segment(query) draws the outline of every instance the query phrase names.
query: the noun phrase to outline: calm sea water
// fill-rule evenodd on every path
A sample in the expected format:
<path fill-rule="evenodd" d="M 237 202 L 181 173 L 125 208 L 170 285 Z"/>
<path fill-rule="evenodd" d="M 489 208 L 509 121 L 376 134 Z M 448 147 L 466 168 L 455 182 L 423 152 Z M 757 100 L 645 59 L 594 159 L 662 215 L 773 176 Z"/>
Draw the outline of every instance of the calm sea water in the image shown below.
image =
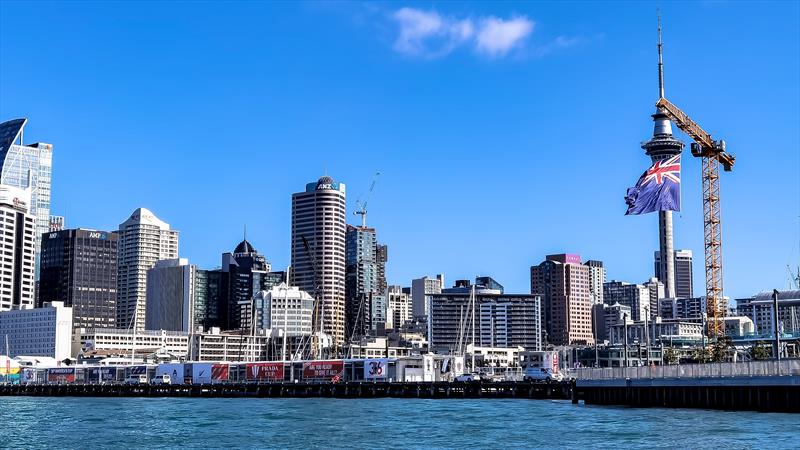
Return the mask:
<path fill-rule="evenodd" d="M 188 399 L 164 398 L 61 398 L 0 397 L 0 448 L 365 448 L 629 448 L 633 447 L 694 449 L 699 448 L 800 448 L 800 415 L 696 410 L 644 409 L 574 405 L 566 401 L 510 400 L 324 399 Z"/>

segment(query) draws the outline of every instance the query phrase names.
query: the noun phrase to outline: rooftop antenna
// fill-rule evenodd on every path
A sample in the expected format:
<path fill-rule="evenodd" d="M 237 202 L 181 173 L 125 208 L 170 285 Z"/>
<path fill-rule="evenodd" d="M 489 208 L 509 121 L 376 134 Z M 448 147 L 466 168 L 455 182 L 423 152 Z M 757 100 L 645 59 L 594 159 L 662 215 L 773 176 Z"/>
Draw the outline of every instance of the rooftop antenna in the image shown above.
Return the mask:
<path fill-rule="evenodd" d="M 657 10 L 658 20 L 658 42 L 657 46 L 658 50 L 658 61 L 659 83 L 659 98 L 664 98 L 664 85 L 663 62 L 663 50 L 662 33 L 661 18 L 660 9 Z"/>
<path fill-rule="evenodd" d="M 247 226 L 248 225 L 244 224 L 243 233 L 243 240 L 246 241 Z"/>

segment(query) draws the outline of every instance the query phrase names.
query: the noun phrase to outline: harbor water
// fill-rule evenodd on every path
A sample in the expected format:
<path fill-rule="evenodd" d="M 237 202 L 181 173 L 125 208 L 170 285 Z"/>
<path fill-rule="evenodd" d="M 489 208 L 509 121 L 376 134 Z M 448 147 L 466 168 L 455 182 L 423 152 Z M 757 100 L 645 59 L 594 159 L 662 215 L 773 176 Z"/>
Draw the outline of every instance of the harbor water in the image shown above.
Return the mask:
<path fill-rule="evenodd" d="M 800 448 L 800 419 L 797 415 L 681 409 L 644 409 L 574 405 L 567 401 L 505 400 L 349 399 L 311 398 L 307 399 L 145 398 L 3 397 L 0 402 L 0 448 L 373 448 L 668 448 Z"/>

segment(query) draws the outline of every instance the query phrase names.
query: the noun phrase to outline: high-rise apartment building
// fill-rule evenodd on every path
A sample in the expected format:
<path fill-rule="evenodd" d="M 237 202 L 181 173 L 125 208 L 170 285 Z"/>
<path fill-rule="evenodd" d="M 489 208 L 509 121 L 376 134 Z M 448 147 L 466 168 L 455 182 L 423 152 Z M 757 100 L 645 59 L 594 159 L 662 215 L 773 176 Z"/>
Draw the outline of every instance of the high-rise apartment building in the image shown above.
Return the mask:
<path fill-rule="evenodd" d="M 434 352 L 455 354 L 465 351 L 467 345 L 472 343 L 473 329 L 475 337 L 475 345 L 485 347 L 522 347 L 528 350 L 540 350 L 542 339 L 540 301 L 539 296 L 524 294 L 506 294 L 496 289 L 487 289 L 482 286 L 475 286 L 474 314 L 472 300 L 472 286 L 466 286 L 468 281 L 451 289 L 446 289 L 440 294 L 431 294 L 430 305 L 429 331 L 430 347 Z"/>
<path fill-rule="evenodd" d="M 195 285 L 195 323 L 207 330 L 214 328 L 218 328 L 222 329 L 226 326 L 227 300 L 224 294 L 226 289 L 224 283 L 222 270 L 207 270 L 199 269 L 196 272 Z"/>
<path fill-rule="evenodd" d="M 418 319 L 424 319 L 428 317 L 430 300 L 432 295 L 441 293 L 445 282 L 443 274 L 439 274 L 434 278 L 430 278 L 426 276 L 421 278 L 412 280 L 411 292 L 413 306 L 412 311 L 413 318 Z"/>
<path fill-rule="evenodd" d="M 650 318 L 656 318 L 660 313 L 660 300 L 665 297 L 665 288 L 663 283 L 656 277 L 651 277 L 648 281 L 643 284 L 649 291 Z"/>
<path fill-rule="evenodd" d="M 129 329 L 134 326 L 139 330 L 145 330 L 145 322 L 147 295 L 147 272 L 160 260 L 178 258 L 178 231 L 170 229 L 169 224 L 159 219 L 150 211 L 144 208 L 137 208 L 126 221 L 121 224 L 118 233 L 117 317 L 116 324 L 118 328 Z"/>
<path fill-rule="evenodd" d="M 118 237 L 116 233 L 79 228 L 52 232 L 42 235 L 40 266 L 40 278 L 37 306 L 47 302 L 59 301 L 72 308 L 74 328 L 114 328 L 116 324 L 118 246 Z"/>
<path fill-rule="evenodd" d="M 610 305 L 618 303 L 622 305 L 627 306 L 631 309 L 631 314 L 634 321 L 644 320 L 646 313 L 649 320 L 651 311 L 650 300 L 650 291 L 648 287 L 642 285 L 622 281 L 612 280 L 604 284 L 604 295 L 606 303 Z"/>
<path fill-rule="evenodd" d="M 0 250 L 0 311 L 33 308 L 35 299 L 35 242 L 37 241 L 35 216 L 29 213 L 30 197 L 30 189 L 23 189 L 12 186 L 0 185 L 0 231 L 4 238 L 4 244 Z"/>
<path fill-rule="evenodd" d="M 249 330 L 253 324 L 257 330 L 273 330 L 278 331 L 272 335 L 281 338 L 285 332 L 288 337 L 307 336 L 312 335 L 312 326 L 313 298 L 307 293 L 284 283 L 279 284 L 267 290 L 258 292 L 254 298 L 253 315 L 247 310 L 242 310 L 242 326 Z M 255 317 L 255 323 L 251 322 L 251 316 Z"/>
<path fill-rule="evenodd" d="M 8 121 L 0 124 L 0 184 L 29 190 L 30 199 L 28 213 L 34 216 L 36 229 L 35 252 L 36 261 L 38 262 L 39 246 L 38 236 L 49 231 L 50 220 L 52 166 L 52 144 L 41 143 L 24 144 L 23 135 L 27 119 L 23 118 Z M 38 263 L 35 271 L 38 275 Z"/>
<path fill-rule="evenodd" d="M 196 278 L 197 266 L 189 264 L 187 258 L 177 258 L 157 261 L 153 267 L 147 271 L 145 330 L 159 330 L 193 332 L 196 326 Z"/>
<path fill-rule="evenodd" d="M 542 317 L 547 335 L 547 343 L 555 345 L 592 345 L 594 341 L 592 326 L 592 302 L 589 285 L 590 267 L 581 263 L 580 255 L 570 254 L 547 255 L 545 262 L 531 268 L 531 293 L 542 298 Z"/>
<path fill-rule="evenodd" d="M 389 286 L 386 291 L 387 307 L 386 328 L 389 329 L 399 330 L 404 325 L 411 320 L 412 300 L 411 296 L 400 286 Z"/>
<path fill-rule="evenodd" d="M 315 326 L 321 325 L 322 331 L 332 339 L 332 353 L 337 353 L 342 349 L 345 339 L 345 263 L 346 205 L 345 184 L 334 181 L 331 177 L 323 176 L 316 182 L 307 184 L 304 191 L 292 195 L 291 285 L 296 286 L 312 295 L 322 307 L 321 313 L 315 316 Z"/>
<path fill-rule="evenodd" d="M 371 327 L 372 320 L 371 316 L 373 296 L 383 294 L 386 289 L 385 268 L 387 257 L 387 246 L 378 244 L 375 228 L 347 225 L 345 240 L 345 267 L 346 319 L 346 338 L 357 338 L 369 334 Z"/>
<path fill-rule="evenodd" d="M 593 304 L 600 304 L 604 303 L 603 294 L 603 285 L 606 281 L 606 272 L 602 261 L 594 260 L 585 261 L 585 265 L 589 268 L 589 286 L 590 294 Z"/>
<path fill-rule="evenodd" d="M 672 253 L 674 254 L 673 262 L 675 277 L 675 292 L 674 296 L 677 298 L 691 298 L 693 295 L 693 254 L 691 250 L 676 250 Z M 654 257 L 655 277 L 661 280 L 661 268 L 663 264 L 660 251 L 654 251 Z"/>

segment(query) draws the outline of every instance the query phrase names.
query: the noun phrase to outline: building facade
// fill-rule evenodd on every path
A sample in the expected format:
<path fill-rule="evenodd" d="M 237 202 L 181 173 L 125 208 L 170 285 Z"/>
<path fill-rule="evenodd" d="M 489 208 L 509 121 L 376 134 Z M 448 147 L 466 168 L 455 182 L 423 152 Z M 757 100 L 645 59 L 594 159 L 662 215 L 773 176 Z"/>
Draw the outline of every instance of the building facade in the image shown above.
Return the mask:
<path fill-rule="evenodd" d="M 603 286 L 606 281 L 606 269 L 605 269 L 602 261 L 594 260 L 585 261 L 585 266 L 589 267 L 589 289 L 591 298 L 593 304 L 604 304 L 603 290 Z"/>
<path fill-rule="evenodd" d="M 65 220 L 64 216 L 50 215 L 49 223 L 49 227 L 48 232 L 56 232 L 65 229 Z"/>
<path fill-rule="evenodd" d="M 283 336 L 284 332 L 288 336 L 310 336 L 312 332 L 312 318 L 314 299 L 307 293 L 296 287 L 288 286 L 283 282 L 267 291 L 260 291 L 254 296 L 253 314 L 249 313 L 249 308 L 242 308 L 242 324 L 244 328 L 250 330 L 252 325 L 259 330 L 270 330 L 277 331 L 273 335 Z M 254 315 L 255 323 L 250 320 Z"/>
<path fill-rule="evenodd" d="M 693 297 L 693 254 L 691 250 L 675 250 L 673 253 L 674 257 L 673 262 L 675 277 L 675 297 L 682 298 L 689 298 Z M 654 254 L 655 277 L 660 280 L 662 279 L 661 268 L 663 264 L 660 251 L 656 251 Z"/>
<path fill-rule="evenodd" d="M 36 239 L 34 243 L 36 259 L 38 262 L 39 246 L 38 237 L 49 231 L 50 220 L 52 170 L 52 144 L 41 143 L 24 144 L 23 133 L 28 120 L 23 118 L 8 121 L 0 124 L 0 184 L 29 190 L 29 212 L 34 218 Z"/>
<path fill-rule="evenodd" d="M 375 228 L 347 225 L 345 240 L 346 245 L 345 262 L 346 324 L 346 334 L 348 339 L 368 335 L 370 331 L 372 304 L 373 296 L 381 294 L 386 290 L 385 265 L 388 258 L 387 246 L 378 244 Z"/>
<path fill-rule="evenodd" d="M 196 277 L 197 267 L 190 264 L 186 258 L 159 260 L 147 273 L 145 329 L 150 330 L 161 330 L 187 332 L 194 332 L 196 325 Z"/>
<path fill-rule="evenodd" d="M 2 344 L 2 353 L 6 353 L 4 339 L 8 339 L 9 357 L 24 356 L 44 356 L 62 360 L 70 357 L 71 351 L 72 317 L 72 310 L 61 302 L 44 303 L 41 308 L 35 308 L 0 312 L 0 337 Z"/>
<path fill-rule="evenodd" d="M 523 294 L 506 294 L 476 289 L 474 316 L 472 309 L 471 293 L 450 293 L 432 294 L 429 313 L 430 333 L 430 349 L 438 353 L 457 354 L 466 350 L 467 345 L 472 344 L 472 334 L 474 328 L 476 346 L 487 347 L 521 347 L 531 350 L 539 350 L 542 344 L 541 315 L 541 301 L 538 296 Z M 474 327 L 471 319 L 475 317 Z"/>
<path fill-rule="evenodd" d="M 345 263 L 346 205 L 345 184 L 334 181 L 331 177 L 323 176 L 316 182 L 307 184 L 304 191 L 292 195 L 291 284 L 312 295 L 319 303 L 322 309 L 315 314 L 315 327 L 321 326 L 323 332 L 331 338 L 332 346 L 328 353 L 335 354 L 342 352 L 345 339 Z"/>
<path fill-rule="evenodd" d="M 592 325 L 592 302 L 589 285 L 590 268 L 582 263 L 579 255 L 571 254 L 547 255 L 545 262 L 531 268 L 531 293 L 542 298 L 542 319 L 547 335 L 546 343 L 556 345 L 594 345 Z"/>
<path fill-rule="evenodd" d="M 604 297 L 607 304 L 613 304 L 618 303 L 630 307 L 633 321 L 644 320 L 646 314 L 648 317 L 651 313 L 650 294 L 650 289 L 645 286 L 621 281 L 613 280 L 604 284 Z"/>
<path fill-rule="evenodd" d="M 73 313 L 73 327 L 78 328 L 114 328 L 116 323 L 118 237 L 116 233 L 86 229 L 70 229 L 50 232 L 42 236 L 40 264 L 40 277 L 38 297 L 38 303 L 58 301 L 71 308 Z"/>
<path fill-rule="evenodd" d="M 117 328 L 130 329 L 134 326 L 139 330 L 145 330 L 145 321 L 147 294 L 147 272 L 160 260 L 178 258 L 178 231 L 171 230 L 169 225 L 158 218 L 150 211 L 144 208 L 138 208 L 120 227 L 118 234 L 117 316 L 116 321 Z"/>
<path fill-rule="evenodd" d="M 412 319 L 412 297 L 400 286 L 389 286 L 386 291 L 387 304 L 386 323 L 386 329 L 398 330 Z"/>
<path fill-rule="evenodd" d="M 35 216 L 29 213 L 30 197 L 30 189 L 22 189 L 12 186 L 0 185 L 0 230 L 5 238 L 0 254 L 0 311 L 30 308 L 34 307 L 35 297 L 35 257 L 37 236 Z"/>
<path fill-rule="evenodd" d="M 766 291 L 757 294 L 753 297 L 736 300 L 737 306 L 737 315 L 747 317 L 752 320 L 755 334 L 761 336 L 774 336 L 774 315 L 773 292 Z M 787 290 L 778 292 L 778 314 L 779 328 L 784 335 L 800 335 L 800 290 Z"/>
<path fill-rule="evenodd" d="M 250 242 L 245 239 L 236 246 L 233 253 L 226 253 L 222 255 L 222 263 L 223 281 L 225 285 L 223 292 L 225 299 L 221 311 L 224 330 L 238 330 L 241 326 L 240 320 L 242 316 L 241 307 L 250 303 L 257 292 L 270 289 L 284 281 L 285 274 L 281 273 L 277 274 L 271 272 L 271 265 L 268 260 L 253 247 Z"/>
<path fill-rule="evenodd" d="M 419 319 L 428 317 L 430 300 L 432 295 L 441 293 L 445 282 L 443 274 L 439 274 L 434 278 L 430 278 L 426 276 L 421 278 L 412 280 L 412 287 L 411 285 L 413 307 L 412 312 L 413 317 Z"/>

